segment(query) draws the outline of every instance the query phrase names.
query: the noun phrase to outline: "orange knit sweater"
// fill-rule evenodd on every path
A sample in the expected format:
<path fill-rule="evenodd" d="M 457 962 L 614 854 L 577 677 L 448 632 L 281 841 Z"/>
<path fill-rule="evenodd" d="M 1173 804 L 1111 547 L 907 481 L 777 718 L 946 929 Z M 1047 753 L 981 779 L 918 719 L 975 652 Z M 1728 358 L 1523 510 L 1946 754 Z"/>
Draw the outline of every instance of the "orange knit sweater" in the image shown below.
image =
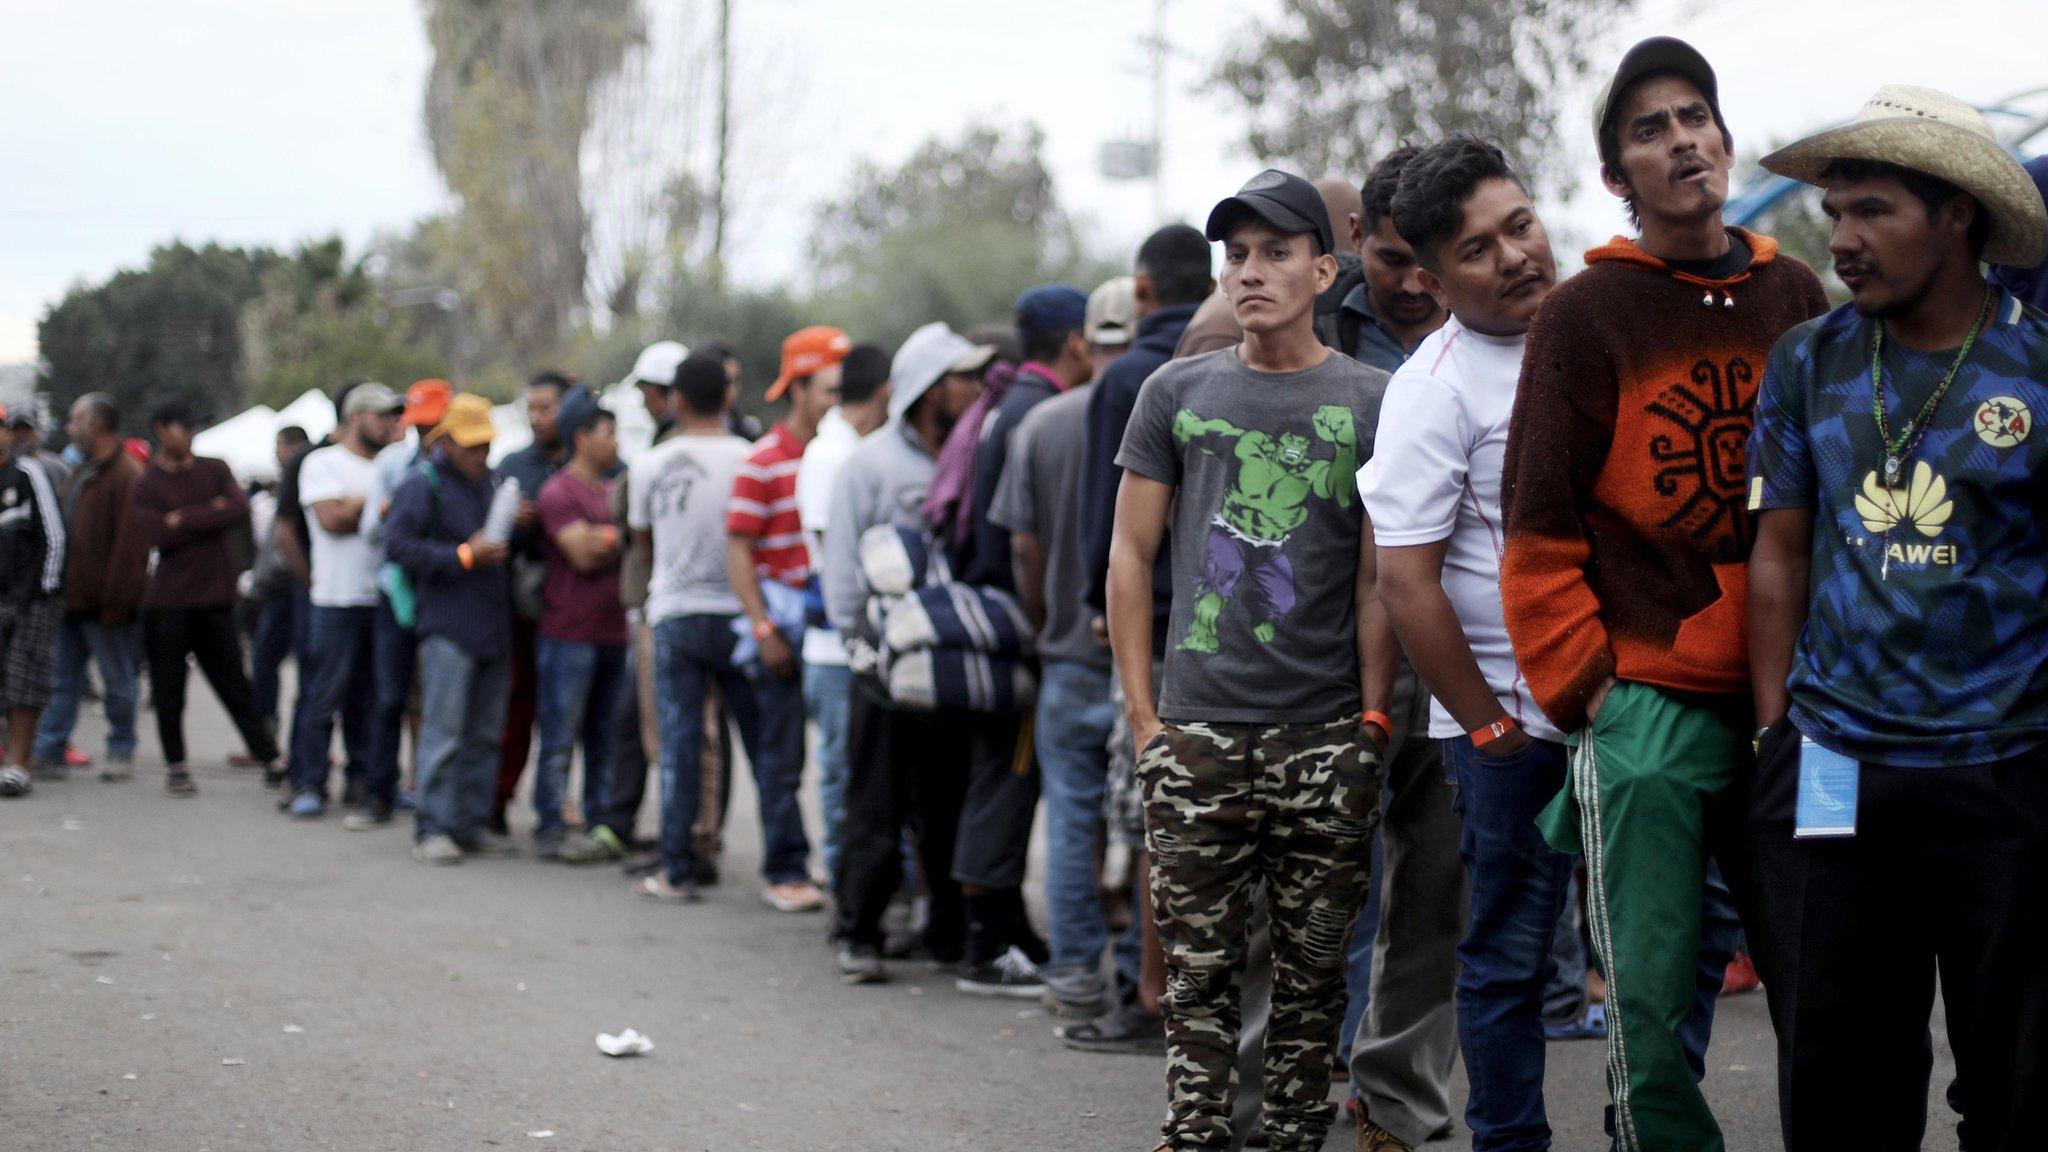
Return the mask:
<path fill-rule="evenodd" d="M 1587 269 L 1551 292 L 1531 327 L 1513 414 L 1503 482 L 1504 547 L 1502 593 L 1506 622 L 1520 668 L 1545 714 L 1567 732 L 1583 725 L 1587 700 L 1607 676 L 1688 692 L 1731 693 L 1749 690 L 1746 627 L 1747 561 L 1754 530 L 1745 502 L 1746 451 L 1756 393 L 1771 347 L 1787 330 L 1825 311 L 1829 302 L 1811 269 L 1778 255 L 1775 240 L 1741 231 L 1753 254 L 1747 270 L 1725 280 L 1706 280 L 1675 271 L 1625 238 L 1589 251 Z"/>

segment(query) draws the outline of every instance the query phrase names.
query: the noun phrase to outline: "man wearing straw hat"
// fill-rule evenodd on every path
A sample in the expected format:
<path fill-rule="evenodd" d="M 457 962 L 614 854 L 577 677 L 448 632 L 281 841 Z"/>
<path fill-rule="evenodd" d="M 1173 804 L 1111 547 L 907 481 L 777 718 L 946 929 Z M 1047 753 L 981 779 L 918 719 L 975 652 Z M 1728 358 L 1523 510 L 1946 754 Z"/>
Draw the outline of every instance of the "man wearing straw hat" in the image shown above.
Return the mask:
<path fill-rule="evenodd" d="M 1958 1076 L 1949 1093 L 1967 1149 L 2039 1148 L 2048 1098 L 2048 808 L 2048 498 L 2048 439 L 2033 427 L 2048 402 L 2048 319 L 1985 281 L 1980 262 L 2033 265 L 2048 251 L 2048 215 L 2032 183 L 1973 108 L 1943 93 L 1904 85 L 1883 87 L 1851 122 L 1766 156 L 1766 169 L 1824 188 L 1835 268 L 1854 299 L 1778 342 L 1763 378 L 1749 452 L 1750 506 L 1759 516 L 1750 587 L 1751 650 L 1759 735 L 1753 816 L 1761 887 L 1759 959 L 1779 1042 L 1780 1104 L 1787 1150 L 1918 1148 L 1926 1123 L 1931 1010 L 1938 970 Z"/>

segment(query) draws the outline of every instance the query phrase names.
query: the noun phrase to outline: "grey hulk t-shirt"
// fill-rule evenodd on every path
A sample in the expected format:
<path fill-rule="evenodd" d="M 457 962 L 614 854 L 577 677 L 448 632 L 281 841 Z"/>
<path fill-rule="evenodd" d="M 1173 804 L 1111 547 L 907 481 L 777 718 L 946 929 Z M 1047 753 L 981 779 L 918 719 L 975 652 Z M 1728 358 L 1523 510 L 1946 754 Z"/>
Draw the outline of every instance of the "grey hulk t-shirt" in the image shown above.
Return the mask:
<path fill-rule="evenodd" d="M 1107 668 L 1111 662 L 1109 649 L 1095 639 L 1090 622 L 1093 614 L 1086 602 L 1087 576 L 1079 493 L 1089 393 L 1083 386 L 1035 406 L 1018 425 L 988 518 L 1005 529 L 1037 535 L 1044 553 L 1046 621 L 1036 645 L 1040 658 Z"/>
<path fill-rule="evenodd" d="M 1172 518 L 1173 599 L 1159 714 L 1165 720 L 1276 724 L 1327 722 L 1359 711 L 1354 594 L 1363 517 L 1354 474 L 1371 452 L 1388 374 L 1334 353 L 1310 370 L 1272 375 L 1248 369 L 1234 347 L 1167 364 L 1144 384 L 1116 461 L 1122 468 L 1177 488 Z"/>

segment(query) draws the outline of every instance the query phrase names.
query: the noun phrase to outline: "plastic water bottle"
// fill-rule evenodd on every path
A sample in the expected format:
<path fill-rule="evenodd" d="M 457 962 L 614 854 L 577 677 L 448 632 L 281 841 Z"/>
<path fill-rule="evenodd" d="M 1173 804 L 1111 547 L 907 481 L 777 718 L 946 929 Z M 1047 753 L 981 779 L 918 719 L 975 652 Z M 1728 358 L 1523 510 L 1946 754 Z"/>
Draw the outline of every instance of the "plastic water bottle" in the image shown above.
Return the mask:
<path fill-rule="evenodd" d="M 492 543 L 504 544 L 510 541 L 521 496 L 520 486 L 516 478 L 507 477 L 503 480 L 494 493 L 483 529 L 484 538 Z"/>

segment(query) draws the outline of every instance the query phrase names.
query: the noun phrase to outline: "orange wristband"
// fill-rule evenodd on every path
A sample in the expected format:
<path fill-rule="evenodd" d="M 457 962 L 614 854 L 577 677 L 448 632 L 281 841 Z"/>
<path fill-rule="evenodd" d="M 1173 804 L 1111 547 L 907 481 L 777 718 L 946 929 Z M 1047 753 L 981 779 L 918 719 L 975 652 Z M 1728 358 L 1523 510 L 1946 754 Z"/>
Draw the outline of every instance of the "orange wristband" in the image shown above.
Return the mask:
<path fill-rule="evenodd" d="M 469 543 L 465 542 L 458 545 L 457 556 L 462 567 L 466 570 L 474 569 L 475 563 L 474 552 Z"/>
<path fill-rule="evenodd" d="M 1391 719 L 1383 712 L 1375 710 L 1368 710 L 1363 713 L 1361 719 L 1363 723 L 1378 726 L 1390 739 L 1393 729 Z"/>
<path fill-rule="evenodd" d="M 1519 725 L 1512 717 L 1504 715 L 1501 718 L 1481 728 L 1474 730 L 1468 734 L 1474 748 L 1480 748 L 1518 729 Z"/>
<path fill-rule="evenodd" d="M 779 630 L 772 620 L 763 620 L 752 625 L 752 634 L 757 641 L 764 641 L 772 635 L 777 634 Z"/>
<path fill-rule="evenodd" d="M 606 548 L 616 547 L 619 541 L 619 531 L 616 525 L 607 524 L 602 526 L 602 534 Z"/>

